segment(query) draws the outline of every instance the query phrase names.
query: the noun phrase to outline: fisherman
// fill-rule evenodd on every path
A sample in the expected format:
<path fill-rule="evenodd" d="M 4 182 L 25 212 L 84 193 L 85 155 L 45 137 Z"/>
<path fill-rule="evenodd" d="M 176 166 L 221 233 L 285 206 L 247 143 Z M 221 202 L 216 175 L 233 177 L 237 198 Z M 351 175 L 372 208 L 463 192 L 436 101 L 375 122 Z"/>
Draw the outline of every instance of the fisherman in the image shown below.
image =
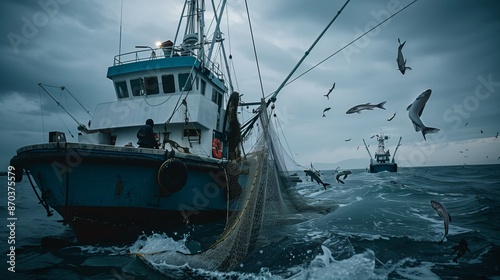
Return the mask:
<path fill-rule="evenodd" d="M 138 144 L 140 148 L 153 148 L 157 149 L 159 146 L 157 141 L 153 130 L 154 122 L 152 119 L 148 119 L 147 118 L 146 123 L 143 127 L 141 127 L 137 133 L 138 142 L 136 143 Z"/>

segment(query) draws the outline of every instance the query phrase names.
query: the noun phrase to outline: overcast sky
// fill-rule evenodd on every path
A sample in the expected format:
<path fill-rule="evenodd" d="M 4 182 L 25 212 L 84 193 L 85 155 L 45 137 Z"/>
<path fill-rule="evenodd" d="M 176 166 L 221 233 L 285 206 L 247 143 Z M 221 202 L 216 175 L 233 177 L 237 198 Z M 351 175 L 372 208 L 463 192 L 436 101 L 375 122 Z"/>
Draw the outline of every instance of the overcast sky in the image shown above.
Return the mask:
<path fill-rule="evenodd" d="M 276 113 L 295 160 L 302 164 L 317 163 L 333 163 L 349 159 L 369 159 L 361 139 L 366 139 L 373 154 L 377 142 L 369 136 L 382 133 L 392 136 L 387 146 L 393 151 L 399 137 L 404 137 L 396 159 L 404 166 L 500 163 L 500 138 L 495 137 L 500 130 L 500 1 L 425 1 L 419 0 L 387 22 L 284 88 L 277 97 Z M 9 160 L 21 146 L 47 141 L 49 131 L 57 130 L 65 132 L 70 141 L 77 141 L 76 124 L 38 87 L 38 83 L 67 87 L 92 114 L 98 103 L 112 101 L 115 97 L 112 82 L 106 78 L 106 72 L 119 48 L 120 0 L 99 1 L 55 0 L 26 1 L 4 0 L 0 2 L 1 25 L 0 54 L 0 127 L 3 136 L 0 141 L 0 169 L 5 171 Z M 300 58 L 341 7 L 345 1 L 248 0 L 265 95 L 272 93 L 289 73 Z M 388 1 L 352 0 L 293 76 L 296 77 L 339 50 L 354 39 L 412 1 Z M 173 38 L 183 1 L 139 1 L 123 0 L 122 52 L 134 51 L 134 45 L 150 45 Z M 228 3 L 229 29 L 225 28 L 226 46 L 232 55 L 236 73 L 237 88 L 245 102 L 259 101 L 261 94 L 243 1 Z M 406 110 L 419 94 L 430 88 L 432 93 L 421 118 L 425 125 L 441 129 L 440 133 L 427 135 L 427 142 L 414 129 Z M 90 117 L 67 95 L 56 89 L 50 90 L 82 123 L 87 123 Z M 346 114 L 347 110 L 356 105 L 370 102 L 376 104 L 386 100 L 385 110 L 363 111 L 359 114 Z M 398 38 L 406 42 L 403 53 L 411 70 L 402 75 L 397 69 Z M 328 100 L 324 96 L 335 81 L 336 85 Z M 331 107 L 324 118 L 321 113 L 327 107 Z M 395 113 L 393 121 L 386 121 Z"/>

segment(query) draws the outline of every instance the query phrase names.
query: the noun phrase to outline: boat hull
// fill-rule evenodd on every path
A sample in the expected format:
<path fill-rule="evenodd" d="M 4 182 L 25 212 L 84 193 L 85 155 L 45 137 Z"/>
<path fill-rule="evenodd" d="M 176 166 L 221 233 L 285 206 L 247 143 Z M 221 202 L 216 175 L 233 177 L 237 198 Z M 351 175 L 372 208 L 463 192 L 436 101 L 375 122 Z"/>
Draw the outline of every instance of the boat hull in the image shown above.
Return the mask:
<path fill-rule="evenodd" d="M 56 211 L 62 213 L 66 216 L 72 219 L 68 221 L 68 225 L 73 229 L 76 238 L 80 244 L 111 244 L 131 242 L 136 240 L 139 235 L 143 233 L 160 232 L 168 232 L 181 230 L 188 224 L 182 211 L 160 210 L 143 208 L 123 207 L 68 207 L 68 209 L 60 209 Z M 223 220 L 227 214 L 226 210 L 204 210 L 190 217 L 189 224 L 204 224 Z"/>
<path fill-rule="evenodd" d="M 398 167 L 396 163 L 382 163 L 378 164 L 370 164 L 369 172 L 372 173 L 376 173 L 385 171 L 390 172 L 397 172 Z"/>
<path fill-rule="evenodd" d="M 136 148 L 127 148 L 102 145 L 57 142 L 25 147 L 18 150 L 18 155 L 12 159 L 12 163 L 23 168 L 33 179 L 39 189 L 41 200 L 58 212 L 63 218 L 63 222 L 71 226 L 79 243 L 108 243 L 134 241 L 141 232 L 160 231 L 165 232 L 189 224 L 203 224 L 223 219 L 235 209 L 229 209 L 226 179 L 222 161 L 183 154 L 174 155 L 173 153 L 160 150 Z M 170 188 L 169 182 L 174 181 L 179 184 L 177 174 L 160 180 L 167 163 L 176 160 L 180 167 L 174 173 L 182 173 L 185 165 L 186 179 L 179 188 Z"/>

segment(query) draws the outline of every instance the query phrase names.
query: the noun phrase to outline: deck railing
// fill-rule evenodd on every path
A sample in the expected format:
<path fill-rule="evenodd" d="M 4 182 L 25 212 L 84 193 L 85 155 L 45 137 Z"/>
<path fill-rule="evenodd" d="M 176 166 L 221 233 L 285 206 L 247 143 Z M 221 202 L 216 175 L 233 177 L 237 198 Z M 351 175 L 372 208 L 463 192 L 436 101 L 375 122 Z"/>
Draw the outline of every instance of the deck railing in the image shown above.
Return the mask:
<path fill-rule="evenodd" d="M 186 56 L 195 56 L 194 52 L 190 49 L 174 48 L 175 47 L 167 48 L 151 48 L 147 47 L 150 49 L 140 50 L 134 51 L 117 55 L 114 57 L 114 61 L 113 66 L 123 65 L 125 64 L 159 59 L 163 59 L 171 57 Z M 204 66 L 213 72 L 213 74 L 222 80 L 224 76 L 219 64 L 211 61 L 205 56 L 205 60 L 208 64 Z"/>

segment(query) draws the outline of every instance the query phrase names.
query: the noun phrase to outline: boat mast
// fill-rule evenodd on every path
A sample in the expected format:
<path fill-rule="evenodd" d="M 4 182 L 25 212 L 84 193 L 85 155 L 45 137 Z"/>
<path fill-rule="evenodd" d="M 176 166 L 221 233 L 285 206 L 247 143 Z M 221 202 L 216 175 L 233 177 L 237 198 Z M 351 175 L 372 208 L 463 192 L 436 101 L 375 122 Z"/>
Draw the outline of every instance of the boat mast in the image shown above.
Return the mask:
<path fill-rule="evenodd" d="M 304 54 L 303 56 L 289 74 L 274 93 L 273 94 L 267 103 L 268 106 L 272 101 L 274 103 L 278 94 L 288 81 L 301 64 L 309 54 L 318 42 L 333 23 L 337 18 L 349 2 L 351 0 L 347 0 L 345 3 L 337 13 L 335 16 L 324 29 L 313 43 L 309 48 Z"/>
<path fill-rule="evenodd" d="M 207 60 L 211 62 L 212 55 L 214 48 L 214 46 L 216 42 L 220 42 L 221 50 L 223 55 L 222 55 L 226 69 L 228 80 L 229 87 L 229 91 L 230 93 L 234 91 L 232 81 L 231 75 L 228 62 L 227 59 L 226 51 L 223 42 L 224 38 L 222 36 L 222 32 L 220 32 L 220 25 L 222 17 L 226 4 L 226 0 L 222 0 L 221 6 L 222 6 L 220 10 L 219 15 L 217 15 L 214 1 L 213 0 L 211 1 L 212 5 L 212 8 L 214 12 L 214 16 L 216 21 L 216 28 L 212 41 L 211 46 L 209 50 L 209 54 L 207 56 Z"/>
<path fill-rule="evenodd" d="M 57 105 L 58 106 L 62 108 L 78 125 L 77 129 L 83 132 L 87 133 L 89 132 L 86 126 L 78 121 L 64 106 L 62 106 L 58 100 L 51 95 L 49 91 L 47 91 L 42 83 L 38 83 L 38 86 L 44 90 L 49 96 L 50 97 L 54 100 Z M 64 87 L 60 88 L 63 89 L 63 88 Z"/>
<path fill-rule="evenodd" d="M 366 143 L 364 139 L 363 138 L 363 142 L 368 153 L 370 157 L 371 161 L 373 161 L 373 158 L 370 152 Z"/>
<path fill-rule="evenodd" d="M 395 157 L 397 151 L 399 146 L 400 146 L 400 144 L 402 137 L 400 137 L 400 138 L 397 145 L 392 158 L 392 163 L 394 163 Z"/>

